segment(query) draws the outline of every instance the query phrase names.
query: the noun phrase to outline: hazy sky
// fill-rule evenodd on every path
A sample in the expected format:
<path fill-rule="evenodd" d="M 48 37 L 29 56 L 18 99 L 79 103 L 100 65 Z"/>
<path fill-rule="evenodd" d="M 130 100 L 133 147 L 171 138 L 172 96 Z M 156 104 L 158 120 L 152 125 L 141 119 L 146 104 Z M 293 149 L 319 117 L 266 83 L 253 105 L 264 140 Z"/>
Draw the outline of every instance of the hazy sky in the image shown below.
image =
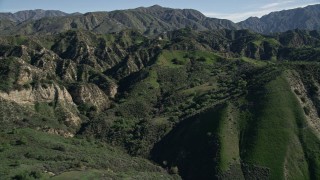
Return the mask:
<path fill-rule="evenodd" d="M 251 16 L 256 16 L 260 17 L 263 15 L 273 11 L 277 11 L 285 9 L 290 9 L 298 7 L 302 7 L 313 4 L 320 4 L 320 0 L 112 0 L 114 1 L 108 0 L 0 0 L 0 12 L 15 12 L 21 10 L 32 9 L 59 10 L 70 13 L 73 12 L 107 11 L 119 9 L 129 9 L 143 6 L 146 7 L 156 4 L 166 7 L 177 8 L 189 8 L 198 10 L 207 16 L 212 17 L 228 19 L 237 22 L 245 19 Z"/>

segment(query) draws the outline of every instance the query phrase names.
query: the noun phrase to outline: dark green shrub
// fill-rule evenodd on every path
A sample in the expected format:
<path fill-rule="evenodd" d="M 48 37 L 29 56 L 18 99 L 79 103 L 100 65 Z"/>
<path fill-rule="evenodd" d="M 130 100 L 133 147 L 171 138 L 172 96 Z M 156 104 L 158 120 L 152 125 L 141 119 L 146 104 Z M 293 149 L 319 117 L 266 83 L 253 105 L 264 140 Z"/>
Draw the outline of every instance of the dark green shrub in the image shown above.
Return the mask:
<path fill-rule="evenodd" d="M 16 145 L 26 145 L 27 144 L 27 140 L 24 136 L 22 137 L 16 141 Z"/>
<path fill-rule="evenodd" d="M 54 146 L 52 149 L 59 151 L 65 152 L 67 150 L 65 146 L 61 144 Z"/>
<path fill-rule="evenodd" d="M 42 178 L 42 174 L 38 171 L 34 171 L 28 172 L 26 171 L 21 173 L 17 175 L 16 174 L 13 178 L 12 176 L 12 179 L 17 180 L 23 180 L 36 179 L 40 179 Z"/>
<path fill-rule="evenodd" d="M 168 120 L 173 123 L 177 123 L 179 120 L 178 116 L 171 116 Z"/>
<path fill-rule="evenodd" d="M 173 60 L 172 58 L 172 63 L 176 65 L 183 65 L 184 63 L 176 58 L 174 58 Z"/>
<path fill-rule="evenodd" d="M 197 59 L 197 61 L 204 62 L 206 61 L 206 58 L 202 57 L 201 57 Z"/>

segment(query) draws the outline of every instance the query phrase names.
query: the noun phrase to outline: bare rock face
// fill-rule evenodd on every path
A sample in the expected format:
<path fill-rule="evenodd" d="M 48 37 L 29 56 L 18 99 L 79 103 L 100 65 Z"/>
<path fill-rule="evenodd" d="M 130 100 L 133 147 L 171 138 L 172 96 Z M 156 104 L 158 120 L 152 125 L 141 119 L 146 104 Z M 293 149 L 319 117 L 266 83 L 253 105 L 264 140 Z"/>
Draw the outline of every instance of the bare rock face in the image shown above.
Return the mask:
<path fill-rule="evenodd" d="M 70 132 L 59 129 L 49 128 L 51 127 L 46 127 L 42 128 L 38 127 L 37 130 L 40 130 L 47 133 L 52 134 L 58 135 L 62 136 L 66 138 L 70 138 L 75 137 L 73 136 L 75 135 Z"/>
<path fill-rule="evenodd" d="M 80 127 L 81 120 L 77 113 L 76 106 L 73 101 L 72 97 L 66 89 L 65 87 L 61 87 L 55 84 L 38 84 L 35 88 L 31 88 L 20 90 L 14 90 L 7 93 L 5 92 L 0 92 L 0 98 L 9 101 L 14 102 L 20 105 L 29 106 L 33 106 L 37 103 L 43 102 L 48 103 L 52 102 L 59 103 L 63 108 L 60 110 L 64 113 L 63 119 L 64 123 L 68 126 Z"/>
<path fill-rule="evenodd" d="M 32 69 L 30 67 L 26 66 L 27 67 L 22 67 L 20 71 L 19 75 L 17 79 L 17 84 L 22 85 L 26 84 L 32 81 L 33 80 Z"/>
<path fill-rule="evenodd" d="M 74 98 L 74 102 L 78 104 L 78 105 L 83 104 L 87 104 L 93 106 L 97 108 L 97 110 L 102 110 L 109 107 L 110 106 L 110 102 L 108 97 L 99 87 L 94 84 L 86 84 L 75 87 L 73 90 L 71 90 L 72 97 Z"/>
<path fill-rule="evenodd" d="M 118 85 L 115 83 L 110 83 L 108 90 L 108 94 L 111 98 L 115 98 L 116 93 L 117 95 L 118 89 Z"/>
<path fill-rule="evenodd" d="M 34 102 L 50 102 L 57 101 L 57 100 L 61 103 L 74 105 L 71 95 L 68 92 L 65 87 L 59 87 L 58 85 L 54 84 L 41 84 L 43 85 L 39 85 L 32 89 L 32 88 L 20 90 L 15 90 L 8 92 L 10 93 L 0 92 L 0 97 L 1 97 L 6 100 L 13 101 L 19 104 L 27 104 L 31 105 L 36 103 Z"/>
<path fill-rule="evenodd" d="M 19 46 L 16 46 L 11 49 L 11 50 L 6 52 L 5 55 L 5 56 L 9 57 L 10 56 L 18 57 L 23 59 L 27 61 L 30 61 L 31 58 L 28 52 L 28 50 L 29 50 L 27 46 L 23 45 Z"/>
<path fill-rule="evenodd" d="M 33 61 L 32 65 L 37 67 L 43 70 L 44 71 L 54 71 L 56 68 L 56 63 L 59 59 L 60 60 L 59 56 L 50 50 L 46 49 L 47 48 L 43 48 L 38 52 L 35 53 L 37 54 L 33 56 Z"/>

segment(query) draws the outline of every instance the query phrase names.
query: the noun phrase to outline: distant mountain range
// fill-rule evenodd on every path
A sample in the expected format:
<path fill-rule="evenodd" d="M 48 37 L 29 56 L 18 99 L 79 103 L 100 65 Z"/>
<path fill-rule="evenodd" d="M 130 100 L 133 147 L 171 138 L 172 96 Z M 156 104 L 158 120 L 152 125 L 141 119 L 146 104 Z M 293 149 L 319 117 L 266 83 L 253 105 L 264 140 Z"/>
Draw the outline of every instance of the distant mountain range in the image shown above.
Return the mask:
<path fill-rule="evenodd" d="M 320 30 L 320 4 L 316 5 L 313 5 L 302 8 L 293 9 L 289 10 L 285 10 L 277 12 L 273 12 L 260 18 L 254 17 L 249 18 L 246 20 L 237 24 L 242 28 L 250 29 L 256 32 L 267 34 L 269 33 L 282 32 L 289 30 L 295 29 L 316 30 Z"/>
<path fill-rule="evenodd" d="M 119 10 L 108 12 L 91 12 L 83 14 L 79 13 L 75 13 L 69 14 L 61 11 L 49 10 L 33 10 L 21 11 L 14 13 L 0 13 L 0 34 L 4 35 L 21 34 L 25 35 L 46 34 L 54 34 L 74 29 L 89 30 L 98 33 L 103 33 L 118 32 L 125 29 L 135 29 L 140 31 L 146 35 L 156 35 L 165 32 L 188 27 L 198 31 L 218 29 L 228 29 L 232 30 L 243 29 L 249 29 L 257 32 L 266 34 L 285 31 L 295 29 L 320 30 L 320 5 L 315 5 L 294 9 L 277 12 L 273 12 L 260 18 L 255 17 L 251 17 L 244 21 L 238 23 L 234 23 L 229 20 L 205 17 L 201 12 L 191 9 L 172 9 L 155 5 L 147 8 L 143 7 L 134 9 L 124 10 Z"/>
<path fill-rule="evenodd" d="M 70 15 L 66 13 L 61 11 L 53 10 L 47 10 L 37 9 L 35 10 L 31 10 L 19 11 L 15 13 L 0 13 L 0 19 L 3 20 L 7 19 L 8 20 L 15 22 L 22 22 L 30 20 L 37 20 L 46 17 L 59 17 L 68 15 Z"/>
<path fill-rule="evenodd" d="M 1 34 L 9 35 L 14 34 L 22 34 L 26 35 L 37 34 L 53 34 L 69 30 L 76 29 L 89 30 L 98 33 L 118 32 L 125 29 L 137 29 L 147 35 L 151 35 L 182 28 L 187 27 L 197 30 L 203 30 L 220 29 L 224 28 L 229 29 L 238 29 L 238 26 L 229 20 L 224 20 L 213 18 L 208 18 L 198 11 L 189 9 L 176 9 L 164 8 L 156 5 L 146 8 L 139 8 L 127 10 L 120 10 L 109 12 L 92 12 L 83 14 L 48 13 L 50 14 L 42 13 L 45 18 L 34 18 L 40 16 L 40 14 L 25 21 L 17 21 L 17 19 L 22 19 L 28 13 L 23 11 L 13 14 L 5 15 L 9 18 L 1 18 L 0 27 Z M 17 16 L 21 13 L 23 17 Z"/>

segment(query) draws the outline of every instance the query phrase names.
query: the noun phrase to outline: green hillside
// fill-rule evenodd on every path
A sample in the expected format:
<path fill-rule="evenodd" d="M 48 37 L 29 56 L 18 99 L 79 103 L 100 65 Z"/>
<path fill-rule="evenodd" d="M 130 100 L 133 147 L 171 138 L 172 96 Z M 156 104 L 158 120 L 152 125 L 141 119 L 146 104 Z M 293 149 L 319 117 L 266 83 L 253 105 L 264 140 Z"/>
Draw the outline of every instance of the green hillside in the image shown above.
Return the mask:
<path fill-rule="evenodd" d="M 0 176 L 4 179 L 46 179 L 50 178 L 57 179 L 120 179 L 131 177 L 137 179 L 180 179 L 177 177 L 172 177 L 159 167 L 144 159 L 131 157 L 125 153 L 122 149 L 113 147 L 103 142 L 92 139 L 76 138 L 64 138 L 60 136 L 41 132 L 32 129 L 25 128 L 7 131 L 3 130 L 0 135 L 1 141 L 1 151 L 0 155 L 2 160 L 0 171 Z"/>
<path fill-rule="evenodd" d="M 138 31 L 128 30 L 107 34 L 97 34 L 93 32 L 72 30 L 52 35 L 22 36 L 1 36 L 0 41 L 0 78 L 0 156 L 3 163 L 0 163 L 0 176 L 6 179 L 34 179 L 38 178 L 69 179 L 240 179 L 319 179 L 320 127 L 319 121 L 320 105 L 320 69 L 318 53 L 319 37 L 315 31 L 294 30 L 269 36 L 262 35 L 246 30 L 236 30 L 195 31 L 189 28 L 166 32 L 156 37 L 146 37 Z"/>

